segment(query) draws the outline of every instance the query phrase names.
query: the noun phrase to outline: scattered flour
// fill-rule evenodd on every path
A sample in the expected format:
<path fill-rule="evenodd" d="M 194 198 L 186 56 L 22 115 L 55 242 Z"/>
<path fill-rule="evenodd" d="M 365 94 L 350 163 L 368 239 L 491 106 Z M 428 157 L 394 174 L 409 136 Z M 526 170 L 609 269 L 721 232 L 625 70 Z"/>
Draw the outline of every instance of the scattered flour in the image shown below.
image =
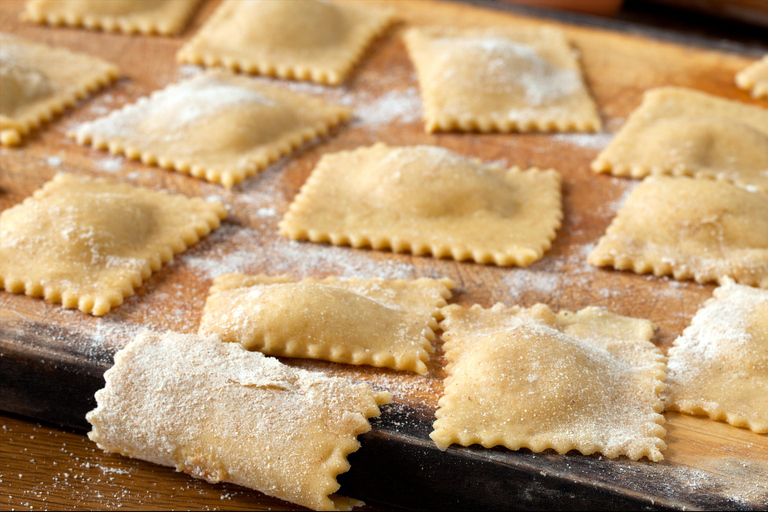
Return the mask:
<path fill-rule="evenodd" d="M 587 133 L 559 133 L 551 136 L 553 140 L 560 142 L 564 142 L 577 147 L 588 149 L 600 150 L 605 148 L 613 138 L 613 134 L 607 133 L 597 133 L 593 134 Z"/>
<path fill-rule="evenodd" d="M 48 166 L 53 167 L 57 167 L 61 166 L 62 162 L 62 159 L 58 156 L 51 156 L 46 158 L 46 162 Z"/>
<path fill-rule="evenodd" d="M 417 87 L 411 87 L 404 90 L 392 90 L 377 98 L 372 101 L 362 103 L 355 111 L 354 124 L 363 124 L 374 127 L 395 122 L 408 123 L 420 122 L 423 118 L 421 98 Z"/>
<path fill-rule="evenodd" d="M 115 156 L 113 157 L 108 157 L 100 159 L 95 161 L 97 169 L 108 172 L 113 173 L 118 172 L 122 170 L 125 159 L 120 156 Z"/>

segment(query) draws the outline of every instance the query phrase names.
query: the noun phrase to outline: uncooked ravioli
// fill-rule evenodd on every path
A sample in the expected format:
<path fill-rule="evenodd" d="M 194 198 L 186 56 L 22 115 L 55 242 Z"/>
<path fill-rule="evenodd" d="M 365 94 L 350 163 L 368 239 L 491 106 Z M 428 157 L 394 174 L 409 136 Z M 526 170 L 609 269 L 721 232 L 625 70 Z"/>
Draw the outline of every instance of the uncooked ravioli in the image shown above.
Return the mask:
<path fill-rule="evenodd" d="M 373 146 L 323 156 L 280 224 L 281 233 L 292 238 L 378 249 L 389 248 L 393 250 L 501 265 L 527 265 L 539 259 L 550 246 L 562 216 L 559 174 L 553 170 L 530 169 L 523 171 L 516 167 L 507 170 L 472 159 L 442 148 L 429 146 L 391 147 L 380 143 Z"/>

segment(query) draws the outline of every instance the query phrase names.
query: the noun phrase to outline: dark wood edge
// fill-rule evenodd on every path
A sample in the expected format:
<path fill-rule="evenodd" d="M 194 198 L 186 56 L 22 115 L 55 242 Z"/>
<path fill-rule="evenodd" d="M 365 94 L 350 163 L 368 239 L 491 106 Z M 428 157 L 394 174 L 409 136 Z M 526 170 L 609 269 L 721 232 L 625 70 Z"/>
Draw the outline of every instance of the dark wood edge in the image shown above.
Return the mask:
<path fill-rule="evenodd" d="M 757 58 L 762 57 L 768 49 L 768 41 L 763 45 L 752 45 L 724 39 L 703 37 L 695 34 L 682 33 L 671 30 L 630 21 L 562 10 L 541 8 L 504 2 L 497 0 L 448 0 L 454 2 L 467 3 L 481 8 L 508 12 L 542 19 L 546 19 L 579 26 L 627 33 L 678 44 L 747 55 Z"/>

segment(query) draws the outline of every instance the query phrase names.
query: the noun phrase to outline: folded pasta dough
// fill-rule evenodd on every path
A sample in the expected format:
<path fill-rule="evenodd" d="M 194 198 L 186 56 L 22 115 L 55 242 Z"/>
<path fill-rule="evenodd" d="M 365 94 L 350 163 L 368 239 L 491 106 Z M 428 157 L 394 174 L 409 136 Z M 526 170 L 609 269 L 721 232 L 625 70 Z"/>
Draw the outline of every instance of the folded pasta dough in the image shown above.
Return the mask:
<path fill-rule="evenodd" d="M 368 419 L 380 415 L 379 406 L 392 400 L 389 393 L 375 393 L 369 386 L 289 367 L 258 352 L 248 352 L 238 344 L 224 343 L 217 338 L 145 331 L 115 356 L 115 366 L 105 373 L 106 387 L 96 393 L 97 408 L 86 415 L 93 428 L 88 435 L 102 449 L 168 466 L 213 483 L 225 481 L 256 489 L 266 494 L 317 510 L 347 510 L 361 502 L 331 494 L 338 490 L 337 475 L 350 469 L 346 457 L 361 446 L 355 436 L 370 430 Z"/>
<path fill-rule="evenodd" d="M 224 342 L 239 342 L 249 350 L 257 350 L 267 355 L 321 359 L 348 364 L 362 364 L 425 373 L 440 310 L 445 305 L 453 283 L 447 279 L 388 280 L 378 279 L 354 279 L 341 280 L 331 277 L 321 280 L 309 278 L 297 281 L 285 276 L 247 275 L 234 272 L 217 277 L 208 297 L 198 333 L 202 335 L 219 335 Z"/>

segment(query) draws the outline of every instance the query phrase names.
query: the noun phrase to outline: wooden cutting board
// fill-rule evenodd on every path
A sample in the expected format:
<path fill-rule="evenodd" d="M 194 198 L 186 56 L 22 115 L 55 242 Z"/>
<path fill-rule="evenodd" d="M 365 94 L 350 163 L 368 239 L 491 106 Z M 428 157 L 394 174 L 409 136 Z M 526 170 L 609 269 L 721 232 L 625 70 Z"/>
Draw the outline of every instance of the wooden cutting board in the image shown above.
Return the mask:
<path fill-rule="evenodd" d="M 601 306 L 619 314 L 650 319 L 659 327 L 653 342 L 666 351 L 715 287 L 589 267 L 585 258 L 637 181 L 592 174 L 588 165 L 639 103 L 644 90 L 663 85 L 683 86 L 766 107 L 733 85 L 733 75 L 758 56 L 731 44 L 729 53 L 627 32 L 621 24 L 605 21 L 602 27 L 538 18 L 469 4 L 423 0 L 386 1 L 398 11 L 399 24 L 372 47 L 350 81 L 338 89 L 299 83 L 287 87 L 354 107 L 354 119 L 322 140 L 308 145 L 231 190 L 81 146 L 64 137 L 67 131 L 162 87 L 200 72 L 196 67 L 176 65 L 174 53 L 210 14 L 218 2 L 205 2 L 187 31 L 179 38 L 145 37 L 36 26 L 19 22 L 21 0 L 0 1 L 0 30 L 102 57 L 119 65 L 124 78 L 32 134 L 20 148 L 0 148 L 0 211 L 18 203 L 60 171 L 104 177 L 191 196 L 220 197 L 232 210 L 221 228 L 156 273 L 121 306 L 100 319 L 35 299 L 0 292 L 0 409 L 86 429 L 84 418 L 115 352 L 142 328 L 195 332 L 209 286 L 217 274 L 234 271 L 321 277 L 329 275 L 395 278 L 448 277 L 456 281 L 453 302 L 464 305 L 503 303 L 528 307 L 541 301 L 556 310 Z M 456 447 L 441 453 L 428 438 L 444 376 L 440 340 L 426 376 L 306 360 L 285 360 L 288 364 L 364 381 L 393 392 L 395 401 L 362 439 L 362 449 L 351 456 L 352 470 L 340 477 L 342 492 L 359 498 L 415 508 L 461 509 L 559 506 L 573 508 L 768 508 L 768 440 L 765 436 L 700 417 L 668 413 L 665 460 L 660 463 L 580 455 Z M 393 145 L 430 144 L 510 166 L 553 168 L 562 173 L 565 219 L 550 252 L 528 268 L 505 268 L 286 240 L 277 234 L 277 223 L 322 154 L 373 144 L 376 140 Z M 527 134 L 497 135 L 424 133 L 416 75 L 399 36 L 407 26 L 427 24 L 481 26 L 518 24 L 562 26 L 576 50 L 606 126 L 604 134 Z"/>

